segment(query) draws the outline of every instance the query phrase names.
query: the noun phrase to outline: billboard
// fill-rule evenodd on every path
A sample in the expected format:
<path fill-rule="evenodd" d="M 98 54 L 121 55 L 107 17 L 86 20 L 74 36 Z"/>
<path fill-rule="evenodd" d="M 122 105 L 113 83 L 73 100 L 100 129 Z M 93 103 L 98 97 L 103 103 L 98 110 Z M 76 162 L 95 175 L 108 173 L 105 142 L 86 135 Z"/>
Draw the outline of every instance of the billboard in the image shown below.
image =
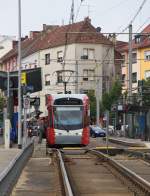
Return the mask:
<path fill-rule="evenodd" d="M 42 85 L 41 72 L 41 68 L 36 68 L 32 69 L 22 70 L 22 72 L 26 74 L 26 86 L 30 88 L 31 90 L 32 88 L 32 92 L 37 92 L 42 90 Z M 10 89 L 15 90 L 18 88 L 18 72 L 16 71 L 14 72 L 10 72 Z M 7 89 L 7 72 L 0 72 L 0 89 L 5 90 Z"/>

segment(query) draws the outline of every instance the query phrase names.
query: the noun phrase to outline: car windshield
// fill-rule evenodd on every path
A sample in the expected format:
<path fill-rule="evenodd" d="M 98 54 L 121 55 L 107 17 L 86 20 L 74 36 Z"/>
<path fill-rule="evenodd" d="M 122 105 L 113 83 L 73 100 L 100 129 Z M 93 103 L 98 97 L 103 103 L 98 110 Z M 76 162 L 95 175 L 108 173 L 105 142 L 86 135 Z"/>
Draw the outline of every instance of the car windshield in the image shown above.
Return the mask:
<path fill-rule="evenodd" d="M 83 126 L 83 107 L 81 106 L 77 107 L 76 105 L 76 107 L 70 106 L 56 106 L 54 109 L 54 128 L 65 130 L 72 130 L 81 129 Z"/>
<path fill-rule="evenodd" d="M 105 131 L 99 127 L 93 127 L 94 132 L 95 131 L 99 131 L 100 132 Z"/>

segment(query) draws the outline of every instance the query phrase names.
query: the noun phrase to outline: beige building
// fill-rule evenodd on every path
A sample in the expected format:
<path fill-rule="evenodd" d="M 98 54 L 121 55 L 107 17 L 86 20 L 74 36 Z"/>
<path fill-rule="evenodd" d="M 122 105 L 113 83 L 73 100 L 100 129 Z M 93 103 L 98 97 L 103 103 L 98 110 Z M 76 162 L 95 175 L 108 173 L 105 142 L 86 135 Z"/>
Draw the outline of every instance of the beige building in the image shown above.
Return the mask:
<path fill-rule="evenodd" d="M 62 26 L 48 26 L 44 25 L 43 31 L 39 32 L 32 32 L 31 36 L 22 42 L 22 69 L 28 69 L 32 68 L 41 67 L 42 71 L 42 91 L 34 94 L 41 97 L 41 103 L 40 110 L 43 111 L 43 115 L 46 115 L 45 100 L 45 94 L 56 93 L 64 93 L 65 87 L 65 83 L 67 93 L 86 93 L 91 89 L 95 91 L 96 87 L 96 83 L 98 83 L 98 89 L 100 97 L 102 96 L 102 92 L 104 87 L 105 89 L 106 75 L 109 79 L 110 85 L 115 73 L 114 58 L 114 47 L 111 41 L 110 41 L 98 31 L 91 23 L 90 19 L 86 18 L 85 20 L 80 22 L 68 25 Z M 4 71 L 8 67 L 12 70 L 18 70 L 17 64 L 12 63 L 17 61 L 18 56 L 17 53 L 17 48 L 10 52 L 2 58 L 3 64 L 2 68 Z"/>

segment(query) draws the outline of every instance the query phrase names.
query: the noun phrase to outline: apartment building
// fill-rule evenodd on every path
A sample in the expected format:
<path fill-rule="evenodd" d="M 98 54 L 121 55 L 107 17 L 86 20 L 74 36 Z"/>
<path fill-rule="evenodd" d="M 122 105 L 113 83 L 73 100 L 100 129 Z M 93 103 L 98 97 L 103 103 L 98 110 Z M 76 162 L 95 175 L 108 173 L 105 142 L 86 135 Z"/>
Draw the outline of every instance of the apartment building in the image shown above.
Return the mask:
<path fill-rule="evenodd" d="M 134 38 L 132 41 L 132 88 L 134 92 L 137 92 L 138 80 L 147 79 L 149 76 L 150 78 L 150 24 L 144 28 L 142 32 L 134 36 Z M 124 43 L 123 45 L 117 45 L 117 49 L 122 55 L 123 60 L 122 65 L 122 80 L 124 87 L 124 89 L 127 89 L 128 71 L 128 43 Z"/>
<path fill-rule="evenodd" d="M 95 91 L 97 82 L 101 98 L 103 89 L 103 84 L 106 80 L 106 76 L 108 77 L 111 84 L 115 74 L 114 55 L 114 46 L 111 41 L 107 38 L 92 25 L 89 18 L 85 18 L 85 20 L 77 23 L 67 25 L 59 26 L 49 26 L 43 25 L 43 30 L 39 32 L 31 32 L 30 37 L 26 38 L 22 43 L 22 69 L 29 69 L 39 67 L 41 67 L 42 73 L 42 91 L 35 93 L 36 96 L 40 96 L 41 102 L 40 110 L 43 111 L 43 115 L 46 115 L 45 102 L 45 94 L 56 93 L 64 93 L 64 89 L 69 93 L 86 93 L 91 89 Z M 18 70 L 17 59 L 18 58 L 17 47 L 16 47 L 1 58 L 2 64 L 2 70 L 7 71 L 5 70 L 13 71 Z"/>

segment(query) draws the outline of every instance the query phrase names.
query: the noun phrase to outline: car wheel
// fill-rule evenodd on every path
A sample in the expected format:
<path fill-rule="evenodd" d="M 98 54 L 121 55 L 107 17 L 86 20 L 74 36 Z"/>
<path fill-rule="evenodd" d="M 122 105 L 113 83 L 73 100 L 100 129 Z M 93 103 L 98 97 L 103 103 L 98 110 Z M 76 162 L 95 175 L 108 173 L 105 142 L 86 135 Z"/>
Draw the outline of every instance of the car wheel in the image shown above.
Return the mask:
<path fill-rule="evenodd" d="M 94 133 L 92 133 L 91 137 L 94 138 L 96 137 Z"/>

